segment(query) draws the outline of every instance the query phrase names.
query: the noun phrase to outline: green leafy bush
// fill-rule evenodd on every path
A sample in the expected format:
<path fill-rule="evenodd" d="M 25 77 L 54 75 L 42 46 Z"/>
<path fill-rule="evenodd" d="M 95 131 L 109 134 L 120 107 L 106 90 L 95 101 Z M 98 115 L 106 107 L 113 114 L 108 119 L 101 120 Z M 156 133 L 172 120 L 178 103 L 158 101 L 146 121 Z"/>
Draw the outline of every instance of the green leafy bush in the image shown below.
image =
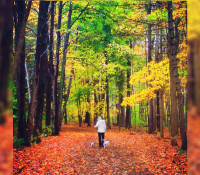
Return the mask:
<path fill-rule="evenodd" d="M 23 138 L 14 138 L 13 141 L 13 147 L 16 148 L 22 148 L 25 142 Z"/>
<path fill-rule="evenodd" d="M 43 129 L 43 135 L 44 137 L 51 136 L 53 132 L 53 127 L 51 126 L 44 126 Z"/>

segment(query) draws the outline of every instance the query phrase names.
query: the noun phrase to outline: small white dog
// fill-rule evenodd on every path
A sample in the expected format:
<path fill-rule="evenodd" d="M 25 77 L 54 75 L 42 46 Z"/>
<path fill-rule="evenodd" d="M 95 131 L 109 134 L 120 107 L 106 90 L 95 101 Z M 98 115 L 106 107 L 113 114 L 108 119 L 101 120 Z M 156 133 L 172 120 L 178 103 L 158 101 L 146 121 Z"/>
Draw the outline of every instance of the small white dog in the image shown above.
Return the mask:
<path fill-rule="evenodd" d="M 93 147 L 95 143 L 96 142 L 90 142 L 90 147 Z"/>
<path fill-rule="evenodd" d="M 109 141 L 104 141 L 104 144 L 103 142 L 104 150 L 107 146 L 108 148 Z"/>

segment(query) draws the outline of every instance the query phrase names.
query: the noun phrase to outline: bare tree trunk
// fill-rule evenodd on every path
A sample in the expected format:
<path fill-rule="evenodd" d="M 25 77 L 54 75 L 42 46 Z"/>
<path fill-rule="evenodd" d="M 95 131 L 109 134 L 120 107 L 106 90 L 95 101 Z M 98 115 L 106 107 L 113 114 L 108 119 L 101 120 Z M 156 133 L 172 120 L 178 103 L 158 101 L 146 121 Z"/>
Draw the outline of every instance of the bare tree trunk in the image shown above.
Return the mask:
<path fill-rule="evenodd" d="M 127 72 L 127 97 L 130 97 L 131 92 L 130 89 L 130 82 L 129 84 L 131 73 L 131 63 L 128 57 L 127 59 L 127 67 L 128 65 Z M 126 111 L 126 128 L 131 128 L 131 107 L 128 105 L 127 104 Z M 133 45 L 131 41 L 130 42 L 130 48 L 133 48 Z"/>
<path fill-rule="evenodd" d="M 109 86 L 108 75 L 106 75 L 106 102 L 107 106 L 106 104 L 107 114 L 107 125 L 108 129 L 111 129 L 110 117 L 109 112 Z M 104 54 L 106 58 L 106 60 L 105 64 L 107 65 L 108 64 L 108 60 L 106 51 L 105 50 Z"/>
<path fill-rule="evenodd" d="M 60 48 L 61 42 L 61 35 L 59 30 L 61 27 L 61 18 L 63 6 L 62 1 L 60 1 L 59 8 L 58 20 L 57 31 L 56 30 L 57 36 L 56 52 L 55 69 L 54 73 L 53 88 L 53 117 L 54 131 L 54 135 L 58 135 L 59 133 L 58 117 L 59 115 L 59 106 L 58 89 L 58 85 L 57 80 L 58 82 L 59 63 Z"/>
<path fill-rule="evenodd" d="M 98 92 L 95 88 L 94 93 L 94 125 L 97 121 L 97 118 L 99 114 L 99 109 L 97 109 L 98 100 L 98 96 L 97 92 Z M 95 85 L 99 83 L 99 80 L 95 80 L 94 83 L 94 88 L 95 86 Z"/>
<path fill-rule="evenodd" d="M 31 104 L 30 105 L 28 117 L 27 132 L 27 137 L 26 142 L 29 146 L 30 145 L 32 132 L 33 130 L 33 118 L 35 115 L 36 108 L 38 105 L 38 101 L 37 97 L 39 97 L 41 99 L 43 104 L 43 92 L 40 92 L 44 87 L 38 82 L 40 81 L 41 83 L 41 70 L 42 70 L 40 66 L 42 60 L 46 60 L 47 58 L 46 51 L 47 47 L 47 43 L 46 39 L 47 39 L 48 28 L 47 23 L 48 18 L 47 13 L 48 15 L 48 10 L 49 2 L 41 1 L 40 4 L 39 11 L 38 24 L 37 35 L 36 54 L 35 58 L 36 58 L 35 64 L 35 68 L 33 81 L 32 94 Z M 41 122 L 39 122 L 41 119 L 42 112 L 41 109 L 42 106 L 38 106 L 41 107 L 38 109 L 37 107 L 37 114 L 39 114 L 35 120 L 37 120 L 39 121 L 34 123 L 37 123 L 37 126 L 35 127 L 35 131 L 39 131 L 37 133 L 40 131 L 36 130 L 41 128 Z M 39 83 L 40 84 L 40 88 L 39 85 Z M 37 140 L 40 141 L 40 140 L 41 139 Z"/>
<path fill-rule="evenodd" d="M 21 1 L 19 2 L 15 2 L 15 11 L 16 16 L 15 33 L 15 53 L 17 50 L 17 46 L 18 48 L 20 38 L 20 32 L 24 33 L 24 35 L 21 35 L 21 37 L 24 37 L 23 40 L 23 44 L 20 56 L 19 55 L 19 60 L 18 62 L 16 79 L 17 83 L 17 93 L 18 101 L 17 99 L 18 105 L 18 133 L 17 137 L 20 138 L 24 138 L 25 136 L 26 117 L 25 109 L 26 111 L 25 98 L 25 28 L 23 28 L 24 31 L 20 30 L 22 29 L 22 24 L 24 19 L 26 6 L 25 3 L 26 2 Z"/>
<path fill-rule="evenodd" d="M 12 17 L 13 19 L 12 9 L 13 5 L 13 1 L 3 0 L 1 0 L 0 3 L 0 50 L 0 97 L 0 124 L 3 124 L 5 121 L 5 113 L 4 111 L 8 109 L 9 106 L 8 101 L 8 87 L 10 68 L 10 62 L 12 61 L 12 57 L 13 53 L 12 54 L 13 29 L 13 22 Z"/>
<path fill-rule="evenodd" d="M 38 30 L 41 26 L 41 33 L 37 33 L 40 34 L 37 44 L 36 51 L 36 58 L 37 60 L 39 56 L 40 57 L 39 74 L 38 73 L 39 78 L 37 96 L 37 106 L 35 116 L 35 124 L 34 133 L 37 137 L 38 135 L 38 130 L 41 135 L 42 131 L 42 122 L 44 103 L 44 96 L 46 83 L 46 79 L 48 64 L 48 59 L 47 48 L 49 40 L 48 31 L 48 22 L 47 24 L 48 18 L 48 11 L 49 3 L 51 3 L 47 1 L 47 2 L 43 4 L 41 3 L 40 5 L 38 23 Z M 38 141 L 40 142 L 40 138 Z M 41 21 L 41 25 L 40 23 Z M 38 51 L 37 49 L 38 47 Z"/>
<path fill-rule="evenodd" d="M 199 114 L 200 116 L 200 95 L 199 91 L 200 87 L 200 83 L 199 79 L 200 73 L 200 63 L 199 59 L 200 55 L 200 49 L 199 38 L 198 38 L 195 40 L 189 41 L 188 44 L 190 48 L 189 51 L 187 59 L 188 59 L 187 64 L 188 62 L 188 68 L 187 66 L 188 74 L 187 92 L 187 101 L 188 107 L 190 110 L 190 108 L 195 106 L 198 115 Z"/>
<path fill-rule="evenodd" d="M 153 111 L 153 100 L 152 98 L 149 102 L 150 109 L 149 120 L 148 119 L 149 125 L 149 134 L 153 133 L 154 129 L 154 124 L 153 120 L 154 122 Z M 151 32 L 152 34 L 151 28 L 152 24 L 148 23 L 148 62 L 151 62 L 152 60 L 152 50 L 151 46 L 152 48 L 151 41 L 152 43 L 151 36 Z M 151 0 L 147 6 L 146 5 L 147 14 L 151 14 Z"/>
<path fill-rule="evenodd" d="M 66 89 L 67 93 L 64 97 L 64 101 L 65 101 L 63 108 L 63 113 L 65 116 L 66 117 L 67 117 L 66 108 L 70 93 L 72 80 L 74 73 L 73 67 L 72 66 L 71 74 L 69 78 L 69 83 L 67 88 Z M 65 117 L 65 125 L 67 120 Z"/>
<path fill-rule="evenodd" d="M 66 35 L 64 43 L 63 57 L 62 64 L 61 77 L 60 81 L 59 94 L 59 112 L 60 110 L 59 115 L 59 123 L 62 117 L 61 113 L 62 109 L 62 105 L 63 91 L 64 86 L 65 74 L 66 59 L 67 57 L 67 49 L 69 45 L 69 38 L 70 32 L 69 30 L 66 34 Z M 69 7 L 68 20 L 67 25 L 67 29 L 70 30 L 71 28 L 71 24 L 72 8 L 72 2 L 70 1 Z M 60 131 L 60 126 L 59 129 Z"/>
<path fill-rule="evenodd" d="M 172 140 L 171 142 L 172 146 L 176 146 L 177 145 L 177 141 L 176 137 L 178 134 L 178 112 L 177 105 L 176 90 L 176 86 L 175 82 L 176 84 L 174 77 L 174 73 L 172 67 L 172 61 L 170 60 L 170 89 L 171 105 L 170 110 L 171 108 L 170 112 L 171 120 L 171 134 Z"/>
<path fill-rule="evenodd" d="M 47 72 L 46 81 L 46 126 L 50 126 L 51 124 L 51 110 L 52 94 L 52 82 L 54 73 L 53 58 L 53 44 L 54 44 L 53 40 L 54 24 L 54 11 L 55 1 L 51 1 L 51 13 L 50 30 L 50 34 L 49 51 L 49 56 L 48 67 L 46 71 Z"/>
<path fill-rule="evenodd" d="M 82 119 L 80 111 L 81 106 L 80 105 L 80 98 L 78 102 L 77 101 L 78 112 L 79 126 L 80 128 L 82 124 Z"/>
<path fill-rule="evenodd" d="M 97 115 L 98 117 L 97 109 L 96 108 L 98 107 L 96 107 L 98 103 L 97 93 L 95 89 L 94 94 L 94 109 L 95 107 L 94 116 L 94 125 L 97 121 Z"/>
<path fill-rule="evenodd" d="M 123 73 L 121 70 L 120 73 L 118 81 L 119 96 L 119 105 L 118 103 L 119 107 L 119 126 L 121 127 L 125 127 L 125 113 L 124 106 L 121 106 L 121 104 L 123 100 L 123 86 L 124 82 L 123 77 Z"/>
<path fill-rule="evenodd" d="M 169 1 L 168 4 L 168 44 L 169 50 L 168 48 L 168 53 L 173 71 L 176 84 L 176 89 L 178 96 L 178 102 L 180 121 L 180 130 L 182 142 L 182 149 L 187 149 L 187 144 L 186 127 L 185 128 L 186 123 L 184 113 L 183 95 L 181 91 L 181 87 L 179 75 L 178 70 L 177 61 L 176 57 L 178 49 L 179 43 L 179 39 L 178 26 L 180 19 L 175 19 L 175 30 L 173 24 L 172 5 L 172 1 Z"/>
<path fill-rule="evenodd" d="M 30 78 L 27 66 L 26 62 L 25 61 L 25 66 L 26 78 L 28 90 L 29 100 L 28 98 L 29 101 L 29 105 L 31 101 L 31 95 L 30 82 Z"/>
<path fill-rule="evenodd" d="M 159 100 L 160 104 L 159 103 L 160 111 L 160 135 L 163 139 L 164 137 L 164 120 L 165 116 L 164 111 L 164 95 L 163 97 L 164 92 L 165 91 L 161 90 L 159 92 L 159 96 L 160 102 Z"/>
<path fill-rule="evenodd" d="M 17 46 L 14 58 L 13 69 L 13 75 L 15 76 L 18 64 L 20 57 L 21 51 L 22 51 L 25 40 L 25 34 L 26 22 L 27 22 L 31 7 L 32 3 L 32 0 L 30 0 L 28 3 L 25 13 L 23 20 L 21 24 L 21 29 L 19 33 L 19 37 L 18 46 Z"/>
<path fill-rule="evenodd" d="M 157 126 L 157 130 L 160 131 L 160 115 L 159 111 L 160 113 L 159 107 L 160 109 L 159 104 L 159 91 L 156 91 L 156 98 L 154 100 L 154 130 L 156 130 L 156 126 Z M 155 62 L 159 63 L 158 62 L 160 61 L 159 56 L 159 33 L 158 24 L 155 25 L 156 30 L 155 41 Z M 158 0 L 156 3 L 156 9 L 158 9 L 159 5 Z M 160 36 L 161 38 L 163 37 L 161 36 Z M 162 38 L 161 41 L 162 43 Z"/>

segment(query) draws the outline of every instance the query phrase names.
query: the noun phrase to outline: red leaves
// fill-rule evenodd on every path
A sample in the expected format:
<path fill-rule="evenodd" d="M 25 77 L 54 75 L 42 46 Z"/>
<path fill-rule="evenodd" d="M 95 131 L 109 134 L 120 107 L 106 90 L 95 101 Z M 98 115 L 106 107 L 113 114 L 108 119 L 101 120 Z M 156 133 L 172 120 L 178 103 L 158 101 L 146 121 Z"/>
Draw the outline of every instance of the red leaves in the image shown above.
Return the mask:
<path fill-rule="evenodd" d="M 14 150 L 14 173 L 19 173 L 28 174 L 39 173 L 68 174 L 129 174 L 176 174 L 174 173 L 186 174 L 187 166 L 185 153 L 181 154 L 176 153 L 177 147 L 170 146 L 170 140 L 164 139 L 158 140 L 155 135 L 141 134 L 129 135 L 130 131 L 108 130 L 105 135 L 105 139 L 110 141 L 108 148 L 104 149 L 98 147 L 98 140 L 96 130 L 92 127 L 84 127 L 80 128 L 74 125 L 68 125 L 63 127 L 60 136 L 54 136 L 46 138 L 43 138 L 41 143 L 30 148 L 25 148 L 18 151 Z M 92 140 L 96 142 L 92 149 L 89 144 Z"/>
<path fill-rule="evenodd" d="M 2 127 L 0 124 L 0 174 L 8 175 L 12 173 L 12 155 L 13 143 L 12 145 L 13 137 L 13 117 L 9 115 L 6 116 L 6 121 L 4 125 Z"/>
<path fill-rule="evenodd" d="M 200 157 L 200 136 L 199 131 L 200 121 L 200 117 L 197 113 L 195 108 L 191 108 L 190 111 L 188 111 L 188 147 L 188 174 L 200 174 L 200 161 L 199 163 Z"/>

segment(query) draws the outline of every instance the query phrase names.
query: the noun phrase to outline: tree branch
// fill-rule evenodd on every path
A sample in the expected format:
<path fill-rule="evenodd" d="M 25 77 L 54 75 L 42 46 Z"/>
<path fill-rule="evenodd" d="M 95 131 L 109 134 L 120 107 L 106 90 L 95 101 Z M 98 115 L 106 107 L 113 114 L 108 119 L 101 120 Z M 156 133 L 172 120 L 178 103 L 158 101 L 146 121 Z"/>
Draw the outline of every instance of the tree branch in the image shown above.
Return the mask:
<path fill-rule="evenodd" d="M 31 30 L 32 34 L 33 33 L 36 37 L 37 35 L 33 29 L 27 26 L 25 27 L 30 30 Z"/>
<path fill-rule="evenodd" d="M 72 27 L 74 23 L 78 20 L 85 10 L 86 10 L 90 3 L 88 3 L 78 16 L 72 23 L 71 26 Z"/>

